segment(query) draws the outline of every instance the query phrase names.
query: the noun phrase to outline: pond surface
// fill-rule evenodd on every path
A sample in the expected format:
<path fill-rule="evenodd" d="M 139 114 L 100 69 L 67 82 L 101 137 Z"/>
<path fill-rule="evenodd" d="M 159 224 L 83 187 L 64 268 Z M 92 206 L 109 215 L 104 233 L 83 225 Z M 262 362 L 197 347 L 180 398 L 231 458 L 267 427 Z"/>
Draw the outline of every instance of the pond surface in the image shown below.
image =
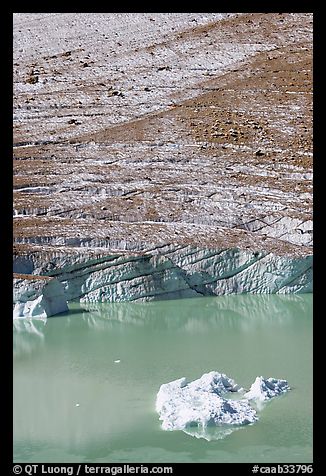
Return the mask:
<path fill-rule="evenodd" d="M 202 298 L 144 303 L 127 303 L 88 305 L 71 304 L 69 313 L 41 321 L 14 320 L 14 462 L 72 462 L 140 462 L 235 462 L 312 463 L 312 294 L 301 295 L 245 295 Z M 183 377 L 193 380 L 212 370 L 223 372 L 245 388 L 249 388 L 257 376 L 287 379 L 292 389 L 288 393 L 269 402 L 254 425 L 244 427 L 220 440 L 208 441 L 190 436 L 181 431 L 162 431 L 155 407 L 156 396 L 161 384 Z"/>

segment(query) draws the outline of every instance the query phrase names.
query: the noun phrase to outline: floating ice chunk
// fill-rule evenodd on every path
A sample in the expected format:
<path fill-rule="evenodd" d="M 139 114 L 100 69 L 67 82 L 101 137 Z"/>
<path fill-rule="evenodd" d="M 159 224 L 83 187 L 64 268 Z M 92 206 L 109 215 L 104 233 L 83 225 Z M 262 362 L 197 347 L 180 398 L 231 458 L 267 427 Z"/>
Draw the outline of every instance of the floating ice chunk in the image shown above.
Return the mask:
<path fill-rule="evenodd" d="M 224 374 L 214 371 L 203 375 L 201 378 L 190 383 L 184 378 L 179 379 L 169 383 L 161 385 L 156 401 L 156 408 L 162 421 L 162 429 L 167 430 L 182 430 L 199 438 L 212 439 L 206 429 L 211 426 L 225 425 L 225 430 L 219 438 L 223 437 L 230 432 L 230 426 L 239 426 L 254 423 L 257 419 L 256 411 L 253 409 L 247 400 L 235 400 L 227 399 L 221 396 L 231 392 L 238 392 L 242 389 L 231 379 Z"/>
<path fill-rule="evenodd" d="M 76 403 L 75 406 L 78 407 L 81 405 L 78 403 Z"/>
<path fill-rule="evenodd" d="M 273 378 L 265 378 L 261 376 L 256 378 L 255 382 L 251 386 L 249 391 L 243 395 L 247 400 L 255 400 L 259 402 L 270 400 L 270 399 L 288 391 L 290 388 L 287 381 Z"/>
<path fill-rule="evenodd" d="M 258 420 L 257 412 L 250 403 L 250 399 L 256 402 L 257 410 L 263 409 L 263 402 L 289 390 L 290 388 L 286 380 L 271 378 L 257 377 L 247 393 L 243 394 L 244 389 L 239 387 L 232 378 L 215 371 L 204 374 L 201 378 L 189 383 L 184 377 L 166 384 L 161 385 L 156 400 L 156 408 L 162 422 L 162 430 L 181 430 L 190 435 L 199 438 L 203 438 L 209 441 L 223 438 L 238 429 L 246 425 L 251 424 Z M 227 398 L 231 393 L 235 394 L 236 399 Z"/>
<path fill-rule="evenodd" d="M 122 361 L 119 359 L 115 360 L 114 359 L 114 363 L 119 363 Z"/>

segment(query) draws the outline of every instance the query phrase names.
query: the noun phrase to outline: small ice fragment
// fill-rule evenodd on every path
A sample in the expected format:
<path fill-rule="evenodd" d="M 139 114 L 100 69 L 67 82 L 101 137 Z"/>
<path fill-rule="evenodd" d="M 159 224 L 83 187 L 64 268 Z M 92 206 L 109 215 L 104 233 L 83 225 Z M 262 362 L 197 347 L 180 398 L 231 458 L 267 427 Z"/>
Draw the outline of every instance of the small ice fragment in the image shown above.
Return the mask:
<path fill-rule="evenodd" d="M 77 402 L 75 406 L 78 407 L 81 405 L 78 403 Z"/>
<path fill-rule="evenodd" d="M 122 360 L 118 359 L 113 362 L 115 363 L 120 363 L 121 361 Z"/>
<path fill-rule="evenodd" d="M 251 386 L 249 391 L 243 395 L 248 400 L 264 401 L 269 400 L 283 393 L 287 392 L 290 388 L 287 381 L 279 379 L 273 378 L 265 378 L 261 376 L 256 378 L 255 382 Z"/>

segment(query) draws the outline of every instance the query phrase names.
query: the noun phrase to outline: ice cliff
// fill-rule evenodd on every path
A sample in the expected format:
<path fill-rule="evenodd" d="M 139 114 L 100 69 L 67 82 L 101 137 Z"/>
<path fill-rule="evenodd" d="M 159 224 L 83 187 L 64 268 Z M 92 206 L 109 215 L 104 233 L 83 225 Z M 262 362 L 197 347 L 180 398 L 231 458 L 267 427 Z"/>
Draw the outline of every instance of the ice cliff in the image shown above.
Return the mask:
<path fill-rule="evenodd" d="M 233 431 L 245 425 L 252 424 L 258 420 L 257 410 L 250 404 L 251 399 L 260 402 L 269 400 L 291 389 L 285 380 L 280 380 L 272 378 L 257 377 L 249 392 L 243 394 L 244 390 L 237 385 L 235 381 L 223 374 L 216 371 L 212 371 L 189 383 L 184 377 L 160 386 L 156 401 L 156 410 L 159 414 L 163 430 L 181 430 L 191 435 L 208 440 L 222 438 Z M 234 398 L 229 398 L 232 393 Z M 261 404 L 258 408 L 262 409 Z"/>
<path fill-rule="evenodd" d="M 110 252 L 104 249 L 74 248 L 52 251 L 41 250 L 30 253 L 15 255 L 14 260 L 14 272 L 54 277 L 62 283 L 67 300 L 79 300 L 85 302 L 105 302 L 138 301 L 245 293 L 299 293 L 312 292 L 312 256 L 278 256 L 272 253 L 234 249 L 211 249 L 178 245 L 164 245 L 139 252 L 127 251 Z M 16 292 L 22 301 L 26 301 L 26 288 L 24 282 L 16 282 Z"/>
<path fill-rule="evenodd" d="M 21 275 L 14 275 L 14 288 L 13 299 L 14 303 L 13 318 L 36 318 L 40 319 L 45 318 L 68 311 L 67 301 L 62 284 L 57 280 L 53 278 L 41 276 Z"/>

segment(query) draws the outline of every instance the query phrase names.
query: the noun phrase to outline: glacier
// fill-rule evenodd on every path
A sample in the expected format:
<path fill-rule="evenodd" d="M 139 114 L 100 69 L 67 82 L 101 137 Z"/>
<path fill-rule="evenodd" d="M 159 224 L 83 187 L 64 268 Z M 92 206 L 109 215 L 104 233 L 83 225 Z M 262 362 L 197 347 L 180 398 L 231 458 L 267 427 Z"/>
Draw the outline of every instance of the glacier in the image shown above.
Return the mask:
<path fill-rule="evenodd" d="M 77 19 L 58 14 L 54 18 L 35 13 L 33 33 L 23 13 L 14 15 L 13 166 L 14 272 L 55 277 L 64 285 L 65 298 L 89 303 L 156 300 L 240 293 L 312 293 L 313 228 L 312 65 L 312 14 L 257 14 L 246 22 L 246 14 L 156 14 L 154 19 L 148 13 L 115 15 L 97 14 L 98 29 L 90 25 L 88 15 L 80 14 Z M 64 94 L 62 79 L 69 79 L 69 94 Z M 64 32 L 69 30 L 69 52 Z M 289 62 L 298 75 L 289 74 Z M 85 39 L 84 30 L 90 28 L 92 33 Z M 25 302 L 23 284 L 20 299 Z M 275 31 L 272 37 L 261 33 Z M 108 21 L 113 28 L 106 31 Z"/>

